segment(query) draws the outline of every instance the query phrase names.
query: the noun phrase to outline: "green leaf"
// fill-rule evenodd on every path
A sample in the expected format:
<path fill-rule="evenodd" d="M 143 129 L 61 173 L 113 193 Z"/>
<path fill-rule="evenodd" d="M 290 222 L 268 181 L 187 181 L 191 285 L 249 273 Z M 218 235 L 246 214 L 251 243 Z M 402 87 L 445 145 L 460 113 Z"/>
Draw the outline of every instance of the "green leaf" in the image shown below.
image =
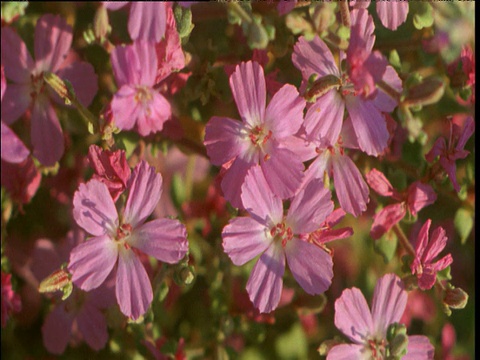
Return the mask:
<path fill-rule="evenodd" d="M 396 49 L 395 49 L 391 51 L 389 55 L 389 61 L 391 65 L 397 69 L 401 69 L 402 64 L 398 53 Z"/>
<path fill-rule="evenodd" d="M 456 229 L 460 237 L 462 245 L 464 244 L 469 236 L 472 230 L 473 226 L 473 219 L 472 215 L 470 211 L 464 208 L 459 208 L 455 214 L 454 223 Z"/>
<path fill-rule="evenodd" d="M 299 323 L 295 323 L 288 332 L 282 334 L 278 336 L 275 342 L 275 348 L 279 359 L 303 359 L 307 358 L 308 352 L 308 345 L 306 337 L 302 327 Z"/>
<path fill-rule="evenodd" d="M 434 21 L 432 8 L 431 5 L 425 2 L 417 2 L 416 4 L 417 10 L 413 18 L 413 23 L 416 29 L 420 30 L 425 27 L 429 27 L 432 26 Z"/>
<path fill-rule="evenodd" d="M 177 209 L 181 209 L 181 207 L 186 198 L 185 185 L 181 175 L 177 173 L 174 173 L 172 177 L 171 186 L 171 195 L 172 201 L 175 206 Z"/>
<path fill-rule="evenodd" d="M 387 264 L 391 261 L 395 254 L 397 247 L 398 240 L 396 235 L 392 230 L 379 239 L 374 241 L 374 251 L 383 257 L 384 262 Z"/>

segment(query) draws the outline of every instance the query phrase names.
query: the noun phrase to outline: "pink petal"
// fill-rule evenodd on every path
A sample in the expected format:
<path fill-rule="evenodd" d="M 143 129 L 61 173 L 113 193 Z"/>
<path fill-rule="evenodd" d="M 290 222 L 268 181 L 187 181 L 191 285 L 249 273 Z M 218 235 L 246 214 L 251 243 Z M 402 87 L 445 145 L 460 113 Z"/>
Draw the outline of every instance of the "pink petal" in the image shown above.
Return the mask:
<path fill-rule="evenodd" d="M 302 182 L 304 174 L 304 167 L 303 163 L 294 153 L 289 150 L 278 147 L 274 147 L 269 155 L 271 156 L 266 161 L 265 158 L 261 159 L 261 167 L 270 188 L 274 193 L 282 199 L 288 198 L 294 195 L 299 188 Z"/>
<path fill-rule="evenodd" d="M 258 255 L 264 252 L 267 248 L 272 243 L 272 239 L 266 236 L 266 226 L 249 217 L 238 217 L 231 220 L 228 225 L 225 226 L 222 232 L 223 246 L 224 251 L 230 258 L 235 265 L 239 266 L 243 265 Z"/>
<path fill-rule="evenodd" d="M 303 110 L 305 107 L 306 102 L 299 94 L 296 88 L 293 85 L 287 84 L 275 93 L 268 106 L 265 113 L 265 124 L 268 129 L 272 131 L 276 139 L 279 139 L 296 134 L 303 122 Z"/>
<path fill-rule="evenodd" d="M 73 316 L 65 311 L 65 303 L 59 303 L 50 314 L 49 313 L 45 319 L 42 329 L 43 342 L 46 348 L 50 353 L 58 355 L 62 354 L 65 350 L 67 346 L 71 336 L 72 325 L 74 320 Z"/>
<path fill-rule="evenodd" d="M 158 2 L 132 2 L 130 12 L 128 26 L 130 36 L 133 40 L 137 39 L 151 41 L 157 43 L 164 37 L 167 23 L 166 7 L 166 3 L 162 2 Z"/>
<path fill-rule="evenodd" d="M 374 168 L 370 172 L 366 174 L 366 179 L 369 186 L 376 192 L 380 195 L 386 197 L 391 197 L 395 195 L 399 196 L 397 191 L 396 191 L 388 180 L 383 173 Z"/>
<path fill-rule="evenodd" d="M 156 76 L 158 65 L 156 50 L 154 44 L 150 42 L 146 41 L 135 41 L 130 50 L 133 51 L 137 59 L 137 65 L 139 68 L 135 69 L 139 74 L 139 83 L 137 84 L 150 87 L 154 85 L 154 80 Z M 134 6 L 136 5 L 132 5 L 132 11 Z"/>
<path fill-rule="evenodd" d="M 376 10 L 382 24 L 387 28 L 391 30 L 396 30 L 399 26 L 405 22 L 408 14 L 409 8 L 408 1 L 398 1 L 392 2 L 376 1 Z"/>
<path fill-rule="evenodd" d="M 138 225 L 142 224 L 152 213 L 160 199 L 162 190 L 162 177 L 160 173 L 156 173 L 154 166 L 149 166 L 147 162 L 144 160 L 134 168 L 129 184 L 129 192 L 124 211 L 124 223 L 129 224 L 134 228 Z"/>
<path fill-rule="evenodd" d="M 400 278 L 394 274 L 387 274 L 379 279 L 375 287 L 372 303 L 372 317 L 376 332 L 376 333 L 385 337 L 388 326 L 393 323 L 399 321 L 406 307 L 408 295 Z"/>
<path fill-rule="evenodd" d="M 286 221 L 291 228 L 294 234 L 306 234 L 314 231 L 318 229 L 327 217 L 333 210 L 333 203 L 330 191 L 324 187 L 323 181 L 318 179 L 314 179 L 298 192 L 291 203 L 286 217 Z"/>
<path fill-rule="evenodd" d="M 185 226 L 177 220 L 169 219 L 155 219 L 135 229 L 128 241 L 129 245 L 136 248 L 161 261 L 172 264 L 181 260 L 186 254 L 188 250 L 187 234 Z"/>
<path fill-rule="evenodd" d="M 303 180 L 302 186 L 307 183 L 313 179 L 317 179 L 324 180 L 325 172 L 327 172 L 327 176 L 331 165 L 331 153 L 328 151 L 324 151 L 313 161 L 305 172 L 305 176 Z"/>
<path fill-rule="evenodd" d="M 419 360 L 417 359 L 434 360 L 434 348 L 427 337 L 422 335 L 413 335 L 408 337 L 408 341 L 407 354 L 401 359 L 406 360 Z"/>
<path fill-rule="evenodd" d="M 72 275 L 72 282 L 83 290 L 89 291 L 98 287 L 104 282 L 112 270 L 117 260 L 118 256 L 119 247 L 117 243 L 107 235 L 106 235 L 91 238 L 85 242 L 78 245 L 73 249 L 70 255 L 70 259 L 68 269 Z"/>
<path fill-rule="evenodd" d="M 443 137 L 439 137 L 435 142 L 432 148 L 425 156 L 425 157 L 428 162 L 433 162 L 437 156 L 441 155 L 443 153 L 447 150 L 445 139 Z"/>
<path fill-rule="evenodd" d="M 252 216 L 255 220 L 267 226 L 271 226 L 278 223 L 282 220 L 283 212 L 283 207 L 281 199 L 274 195 L 267 182 L 260 166 L 255 165 L 248 171 L 241 189 L 242 193 L 241 195 L 243 206 Z"/>
<path fill-rule="evenodd" d="M 241 196 L 241 189 L 245 179 L 247 172 L 254 164 L 247 162 L 241 158 L 237 157 L 225 174 L 222 181 L 221 186 L 223 192 L 226 199 L 230 202 L 233 207 L 239 208 L 243 208 Z"/>
<path fill-rule="evenodd" d="M 435 257 L 445 248 L 448 239 L 445 230 L 441 227 L 437 227 L 432 233 L 430 240 L 427 245 L 425 251 L 422 256 L 423 263 L 428 263 L 432 262 Z M 428 236 L 428 229 L 427 231 L 427 238 Z"/>
<path fill-rule="evenodd" d="M 31 89 L 31 85 L 29 83 L 25 84 L 20 84 L 10 83 L 7 87 L 2 102 L 1 110 L 1 114 L 2 122 L 4 122 L 8 125 L 12 124 L 16 120 L 25 113 L 32 103 L 32 98 L 30 94 Z"/>
<path fill-rule="evenodd" d="M 420 274 L 417 273 L 417 279 L 418 287 L 422 290 L 427 290 L 431 289 L 434 285 L 436 281 L 436 271 L 428 267 L 424 267 L 422 273 Z"/>
<path fill-rule="evenodd" d="M 1 33 L 1 48 L 6 51 L 1 51 L 1 62 L 4 67 L 5 76 L 16 83 L 23 84 L 30 83 L 30 76 L 34 66 L 34 62 L 25 44 L 18 34 L 11 28 L 7 26 L 2 26 Z"/>
<path fill-rule="evenodd" d="M 86 342 L 93 350 L 98 351 L 105 347 L 109 337 L 107 329 L 107 324 L 104 316 L 101 311 L 90 303 L 86 302 L 83 306 L 76 318 L 79 330 L 82 334 Z"/>
<path fill-rule="evenodd" d="M 61 67 L 57 72 L 57 75 L 61 78 L 69 81 L 72 85 L 76 95 L 79 100 L 83 105 L 88 107 L 93 100 L 98 90 L 98 78 L 92 65 L 86 62 L 76 61 L 65 67 Z"/>
<path fill-rule="evenodd" d="M 331 348 L 327 355 L 327 360 L 343 360 L 362 359 L 364 356 L 364 346 L 355 344 L 340 344 Z"/>
<path fill-rule="evenodd" d="M 409 186 L 408 190 L 407 201 L 407 205 L 412 215 L 415 216 L 420 210 L 429 205 L 433 204 L 436 200 L 437 196 L 432 187 L 419 181 L 416 181 Z"/>
<path fill-rule="evenodd" d="M 31 141 L 33 148 L 33 155 L 43 164 L 47 166 L 51 166 L 61 159 L 64 152 L 64 142 L 63 133 L 55 111 L 49 100 L 43 96 L 39 96 L 36 100 L 33 107 L 31 121 Z"/>
<path fill-rule="evenodd" d="M 206 147 L 207 153 L 211 161 L 215 165 L 220 166 L 226 163 L 240 154 L 246 152 L 248 143 L 246 143 L 242 138 L 242 134 L 245 130 L 245 126 L 239 121 L 228 118 L 220 117 L 212 117 L 207 124 L 205 128 L 205 137 L 204 144 Z"/>
<path fill-rule="evenodd" d="M 371 227 L 370 235 L 374 240 L 378 239 L 391 229 L 394 225 L 401 221 L 406 215 L 406 208 L 403 202 L 386 206 L 373 216 L 373 220 L 372 229 Z"/>
<path fill-rule="evenodd" d="M 90 234 L 97 236 L 108 234 L 116 234 L 116 229 L 118 225 L 118 214 L 110 194 L 106 185 L 94 179 L 86 183 L 80 184 L 78 190 L 74 193 L 73 203 L 74 207 L 73 211 L 73 215 L 77 224 Z"/>
<path fill-rule="evenodd" d="M 418 263 L 422 262 L 423 258 L 427 256 L 427 254 L 426 250 L 428 245 L 429 239 L 429 234 L 431 223 L 431 219 L 427 219 L 425 223 L 422 226 L 418 234 L 415 248 L 416 256 L 414 260 L 414 263 Z"/>
<path fill-rule="evenodd" d="M 123 7 L 129 3 L 129 1 L 102 1 L 102 5 L 106 8 L 113 11 L 118 10 Z"/>
<path fill-rule="evenodd" d="M 373 101 L 375 105 L 380 111 L 388 113 L 392 112 L 397 105 L 397 100 L 393 98 L 385 92 L 383 90 L 379 89 Z M 395 70 L 392 66 L 388 65 L 383 75 L 382 80 L 398 92 L 402 94 L 403 88 L 402 81 Z"/>
<path fill-rule="evenodd" d="M 369 192 L 368 187 L 363 178 L 360 172 L 351 159 L 345 155 L 333 155 L 331 161 L 334 177 L 334 183 L 336 192 L 340 205 L 345 211 L 357 216 L 366 210 L 366 206 L 369 201 Z"/>
<path fill-rule="evenodd" d="M 386 125 L 386 121 L 384 117 L 376 107 L 372 101 L 365 101 L 359 97 L 347 96 L 346 99 L 346 107 L 351 118 L 353 127 L 361 150 L 365 152 L 369 155 L 376 156 L 382 154 L 386 147 L 389 135 Z"/>
<path fill-rule="evenodd" d="M 336 89 L 332 89 L 322 96 L 318 98 L 316 102 L 309 108 L 305 117 L 305 129 L 308 137 L 320 142 L 322 146 L 332 146 L 336 144 L 342 127 L 345 107 L 345 103 L 343 99 Z"/>
<path fill-rule="evenodd" d="M 252 271 L 246 287 L 250 299 L 256 308 L 262 313 L 268 313 L 272 311 L 277 307 L 279 303 L 283 285 L 283 276 L 285 268 L 285 258 L 282 245 L 273 243 L 260 257 Z"/>
<path fill-rule="evenodd" d="M 473 134 L 475 130 L 475 123 L 472 117 L 468 116 L 465 120 L 463 127 L 458 139 L 457 145 L 455 146 L 455 150 L 459 151 L 463 149 L 466 144 L 468 140 Z M 455 122 L 455 118 L 453 121 Z"/>
<path fill-rule="evenodd" d="M 368 13 L 367 9 L 363 9 L 354 9 L 350 12 L 352 27 L 352 33 L 350 39 L 349 48 L 347 51 L 353 46 L 355 47 L 362 46 L 367 53 L 371 53 L 375 40 L 374 32 L 375 28 L 372 17 Z"/>
<path fill-rule="evenodd" d="M 433 268 L 436 272 L 444 270 L 447 267 L 452 264 L 453 260 L 453 258 L 451 254 L 447 254 L 439 260 L 437 262 L 433 263 Z"/>
<path fill-rule="evenodd" d="M 129 85 L 123 85 L 117 92 L 113 97 L 111 104 L 111 108 L 115 124 L 119 129 L 124 130 L 131 130 L 134 126 L 138 117 L 138 114 L 141 110 L 139 103 L 137 102 L 135 98 L 137 94 L 137 90 L 133 87 Z"/>
<path fill-rule="evenodd" d="M 238 111 L 244 123 L 250 125 L 252 128 L 258 125 L 263 124 L 265 116 L 266 94 L 266 88 L 263 68 L 256 62 L 249 61 L 240 63 L 236 68 L 230 79 L 230 87 L 234 98 L 237 105 Z"/>
<path fill-rule="evenodd" d="M 372 334 L 373 324 L 371 313 L 365 298 L 359 289 L 354 287 L 354 288 L 344 290 L 339 298 L 335 302 L 335 313 L 334 322 L 336 327 L 352 341 L 358 344 L 362 344 L 365 342 L 365 338 Z"/>
<path fill-rule="evenodd" d="M 278 2 L 277 6 L 277 10 L 279 14 L 280 15 L 284 15 L 288 13 L 295 8 L 296 2 L 296 0 L 292 0 L 294 1 L 282 1 Z"/>
<path fill-rule="evenodd" d="M 309 42 L 302 35 L 294 46 L 294 51 L 292 55 L 292 61 L 296 68 L 300 70 L 304 81 L 308 80 L 312 74 L 318 74 L 317 80 L 321 77 L 331 74 L 341 77 L 341 75 L 337 67 L 336 63 L 330 50 L 324 42 L 317 35 L 313 40 Z"/>
<path fill-rule="evenodd" d="M 152 287 L 144 266 L 134 252 L 123 247 L 120 247 L 120 251 L 117 271 L 116 286 L 116 295 L 117 301 L 123 314 L 134 320 L 145 314 L 153 299 Z"/>
<path fill-rule="evenodd" d="M 165 97 L 152 89 L 149 89 L 152 99 L 141 108 L 136 119 L 137 129 L 140 135 L 145 136 L 162 130 L 164 124 L 171 116 L 171 109 L 170 104 Z"/>
<path fill-rule="evenodd" d="M 279 141 L 279 147 L 285 148 L 293 152 L 300 160 L 300 161 L 305 162 L 312 159 L 318 155 L 315 149 L 316 149 L 315 143 L 306 139 L 306 135 L 302 132 L 297 134 L 294 136 L 290 136 Z"/>
<path fill-rule="evenodd" d="M 35 67 L 38 72 L 47 71 L 56 72 L 61 64 L 65 59 L 72 42 L 72 29 L 60 15 L 45 14 L 37 22 L 35 30 L 35 36 L 34 51 L 36 64 Z"/>
<path fill-rule="evenodd" d="M 13 163 L 17 163 L 21 162 L 26 159 L 29 154 L 29 151 L 23 143 L 11 129 L 1 120 L 1 158 L 5 161 Z"/>
<path fill-rule="evenodd" d="M 140 85 L 141 67 L 141 63 L 139 63 L 137 54 L 135 53 L 133 45 L 129 45 L 125 46 L 117 46 L 112 50 L 111 55 L 111 60 L 112 68 L 114 73 L 115 79 L 119 88 L 125 85 Z"/>
<path fill-rule="evenodd" d="M 285 247 L 285 252 L 288 265 L 295 279 L 306 292 L 311 295 L 315 295 L 323 293 L 330 287 L 333 276 L 333 266 L 332 257 L 322 249 L 316 245 L 297 239 L 295 236 L 292 240 L 288 241 Z"/>

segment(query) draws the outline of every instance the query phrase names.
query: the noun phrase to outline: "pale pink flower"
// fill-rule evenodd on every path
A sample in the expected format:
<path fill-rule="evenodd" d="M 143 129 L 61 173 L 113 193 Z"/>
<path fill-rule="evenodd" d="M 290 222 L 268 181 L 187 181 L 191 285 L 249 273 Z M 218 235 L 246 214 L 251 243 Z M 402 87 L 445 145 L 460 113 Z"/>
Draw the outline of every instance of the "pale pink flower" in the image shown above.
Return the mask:
<path fill-rule="evenodd" d="M 330 199 L 331 195 L 328 189 L 320 188 L 318 180 L 314 180 L 299 191 L 291 202 L 288 212 L 284 216 L 282 200 L 271 191 L 260 167 L 255 165 L 249 171 L 242 189 L 242 201 L 251 217 L 239 217 L 232 219 L 222 232 L 223 248 L 235 265 L 240 266 L 260 255 L 253 269 L 247 284 L 247 292 L 255 307 L 262 313 L 271 312 L 278 306 L 282 291 L 286 259 L 293 277 L 308 294 L 314 295 L 323 293 L 330 286 L 333 275 L 333 265 L 331 256 L 320 247 L 305 240 L 310 233 L 318 229 L 333 209 L 333 203 Z"/>
<path fill-rule="evenodd" d="M 304 166 L 301 158 L 291 149 L 297 149 L 288 145 L 292 138 L 299 139 L 295 136 L 303 123 L 303 110 L 305 106 L 305 100 L 300 97 L 295 87 L 289 84 L 284 85 L 272 98 L 270 102 L 266 108 L 266 88 L 263 68 L 256 62 L 249 61 L 238 65 L 235 71 L 230 78 L 230 85 L 242 122 L 225 117 L 212 117 L 206 126 L 204 143 L 209 157 L 214 165 L 220 166 L 232 162 L 223 178 L 221 186 L 227 200 L 235 207 L 241 207 L 242 203 L 239 190 L 243 183 L 248 170 L 256 164 L 260 164 L 263 173 L 271 190 L 282 199 L 288 198 L 294 195 L 302 181 Z"/>
<path fill-rule="evenodd" d="M 352 344 L 342 344 L 333 346 L 327 356 L 327 360 L 340 359 L 385 359 L 390 351 L 390 346 L 387 336 L 387 330 L 389 326 L 400 321 L 407 302 L 407 293 L 400 278 L 394 274 L 387 274 L 378 280 L 374 291 L 371 309 L 371 312 L 365 298 L 358 288 L 345 289 L 341 296 L 335 302 L 335 326 L 354 343 Z M 408 344 L 407 353 L 402 359 L 420 360 L 425 359 L 433 359 L 434 353 L 434 348 L 427 337 L 417 335 L 408 337 Z"/>
<path fill-rule="evenodd" d="M 140 135 L 145 136 L 162 130 L 164 124 L 171 116 L 171 107 L 166 98 L 153 88 L 157 74 L 158 62 L 155 47 L 153 43 L 142 41 L 137 41 L 131 45 L 115 47 L 111 54 L 111 60 L 116 81 L 119 88 L 112 99 L 111 108 L 115 124 L 119 129 L 130 130 L 135 126 Z"/>
<path fill-rule="evenodd" d="M 134 320 L 145 314 L 153 298 L 152 287 L 145 269 L 140 260 L 139 252 L 145 253 L 167 263 L 176 263 L 184 257 L 188 249 L 185 226 L 177 220 L 167 219 L 157 219 L 144 223 L 152 213 L 160 198 L 162 189 L 162 177 L 143 160 L 135 167 L 128 184 L 129 192 L 123 212 L 119 215 L 106 185 L 94 179 L 85 184 L 81 184 L 74 197 L 74 217 L 78 225 L 94 236 L 73 249 L 70 256 L 69 270 L 72 274 L 72 281 L 83 290 L 90 291 L 100 286 L 113 270 L 116 281 L 116 296 L 121 312 Z"/>
<path fill-rule="evenodd" d="M 106 184 L 114 203 L 127 187 L 127 182 L 131 175 L 131 171 L 126 159 L 125 151 L 121 150 L 112 151 L 103 149 L 96 145 L 91 145 L 89 148 L 88 157 L 90 164 L 95 171 L 92 178 Z"/>
<path fill-rule="evenodd" d="M 164 37 L 167 24 L 167 8 L 171 6 L 168 2 L 158 1 L 140 2 L 132 1 L 103 1 L 103 6 L 110 10 L 115 11 L 129 4 L 130 6 L 130 10 L 128 24 L 128 30 L 132 40 L 140 40 L 151 41 L 157 43 Z"/>
<path fill-rule="evenodd" d="M 436 194 L 430 185 L 417 181 L 410 184 L 406 191 L 400 192 L 395 190 L 384 174 L 376 169 L 372 169 L 366 176 L 369 186 L 380 195 L 386 197 L 390 197 L 398 202 L 386 206 L 373 216 L 373 222 L 370 234 L 373 239 L 378 239 L 406 216 L 408 210 L 414 217 L 423 208 L 434 203 L 437 198 Z"/>
<path fill-rule="evenodd" d="M 458 192 L 460 188 L 456 178 L 456 166 L 455 161 L 466 158 L 470 152 L 464 149 L 467 142 L 474 132 L 475 130 L 475 122 L 471 116 L 466 117 L 462 124 L 463 117 L 459 116 L 454 116 L 451 121 L 451 127 L 450 136 L 447 144 L 445 138 L 441 137 L 436 140 L 432 148 L 425 156 L 426 160 L 432 163 L 438 155 L 439 157 L 439 163 L 444 169 L 453 185 L 454 189 Z"/>
<path fill-rule="evenodd" d="M 33 155 L 43 164 L 48 166 L 53 165 L 61 158 L 64 150 L 64 139 L 60 124 L 51 101 L 56 100 L 60 105 L 65 103 L 49 87 L 43 80 L 44 72 L 52 72 L 71 83 L 79 100 L 83 105 L 88 106 L 93 99 L 98 89 L 97 78 L 92 65 L 85 62 L 78 61 L 76 54 L 70 50 L 72 39 L 72 29 L 61 16 L 47 14 L 41 17 L 36 23 L 34 48 L 35 62 L 31 57 L 24 42 L 11 27 L 2 27 L 1 40 L 2 51 L 1 55 L 6 77 L 12 81 L 8 86 L 2 102 L 2 119 L 7 125 L 11 124 L 29 109 L 31 109 L 31 138 L 33 149 Z"/>
<path fill-rule="evenodd" d="M 376 10 L 382 25 L 391 30 L 396 30 L 399 26 L 405 22 L 408 14 L 409 8 L 408 0 L 394 0 L 390 1 L 376 1 Z"/>
<path fill-rule="evenodd" d="M 11 314 L 19 312 L 21 309 L 21 301 L 19 295 L 13 291 L 11 281 L 11 274 L 7 274 L 1 271 L 1 324 L 2 328 L 6 326 L 8 320 Z"/>
<path fill-rule="evenodd" d="M 441 227 L 437 227 L 432 233 L 430 238 L 429 233 L 431 222 L 429 218 L 424 224 L 419 232 L 415 249 L 415 257 L 411 265 L 412 274 L 416 274 L 419 288 L 425 290 L 432 288 L 436 281 L 436 274 L 450 265 L 453 261 L 451 254 L 447 254 L 439 260 L 434 262 L 434 258 L 445 248 L 448 239 L 446 235 L 445 230 Z"/>

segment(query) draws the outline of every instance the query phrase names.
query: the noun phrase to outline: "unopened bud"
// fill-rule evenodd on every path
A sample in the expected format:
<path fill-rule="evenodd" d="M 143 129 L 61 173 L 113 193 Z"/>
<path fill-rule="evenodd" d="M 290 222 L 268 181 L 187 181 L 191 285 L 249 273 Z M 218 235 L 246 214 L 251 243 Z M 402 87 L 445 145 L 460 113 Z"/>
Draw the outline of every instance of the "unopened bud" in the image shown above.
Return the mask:
<path fill-rule="evenodd" d="M 255 21 L 253 21 L 249 24 L 248 31 L 247 41 L 251 49 L 264 49 L 268 46 L 269 38 L 268 33 L 262 24 Z"/>
<path fill-rule="evenodd" d="M 182 285 L 188 285 L 192 283 L 195 278 L 195 274 L 194 269 L 192 266 L 184 265 L 178 266 L 174 274 L 174 279 L 177 284 Z"/>
<path fill-rule="evenodd" d="M 464 290 L 460 288 L 456 288 L 450 285 L 449 285 L 445 291 L 445 295 L 443 301 L 444 304 L 450 308 L 455 309 L 463 309 L 466 305 L 468 301 L 468 295 Z"/>
<path fill-rule="evenodd" d="M 404 105 L 410 107 L 418 105 L 422 106 L 427 105 L 434 104 L 440 100 L 444 93 L 444 83 L 441 79 L 437 78 L 428 78 L 419 84 L 413 86 L 408 89 L 408 94 L 403 102 Z"/>
<path fill-rule="evenodd" d="M 108 36 L 111 31 L 111 27 L 109 23 L 108 13 L 105 6 L 99 6 L 95 14 L 93 21 L 93 28 L 96 39 L 103 40 Z"/>
<path fill-rule="evenodd" d="M 68 288 L 72 286 L 70 273 L 67 271 L 65 267 L 63 267 L 55 271 L 46 278 L 41 282 L 38 289 L 40 293 L 46 293 L 53 292 L 65 289 L 64 294 L 68 293 L 67 298 L 69 294 Z"/>

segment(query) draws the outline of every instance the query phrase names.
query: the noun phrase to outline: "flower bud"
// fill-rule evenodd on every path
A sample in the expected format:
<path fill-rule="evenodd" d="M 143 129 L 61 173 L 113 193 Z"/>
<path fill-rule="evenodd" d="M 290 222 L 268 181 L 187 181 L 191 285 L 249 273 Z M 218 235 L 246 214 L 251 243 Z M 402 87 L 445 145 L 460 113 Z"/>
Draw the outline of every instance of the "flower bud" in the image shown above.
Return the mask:
<path fill-rule="evenodd" d="M 93 22 L 93 28 L 96 39 L 103 41 L 109 35 L 111 31 L 111 27 L 109 21 L 107 10 L 105 6 L 99 6 L 95 14 Z"/>
<path fill-rule="evenodd" d="M 408 94 L 403 102 L 405 106 L 411 107 L 419 105 L 421 106 L 433 104 L 440 100 L 444 93 L 444 83 L 441 79 L 432 77 L 425 80 L 419 84 L 413 86 L 408 89 Z"/>
<path fill-rule="evenodd" d="M 456 288 L 450 285 L 449 284 L 447 288 L 445 291 L 445 295 L 443 301 L 444 304 L 450 308 L 455 309 L 463 309 L 466 305 L 468 301 L 468 295 L 464 290 L 460 288 Z"/>
<path fill-rule="evenodd" d="M 46 278 L 41 282 L 38 289 L 40 293 L 44 293 L 53 292 L 60 290 L 63 292 L 62 300 L 65 300 L 71 293 L 73 289 L 71 278 L 71 274 L 66 270 L 66 266 L 61 266 L 63 267 L 55 271 Z"/>

